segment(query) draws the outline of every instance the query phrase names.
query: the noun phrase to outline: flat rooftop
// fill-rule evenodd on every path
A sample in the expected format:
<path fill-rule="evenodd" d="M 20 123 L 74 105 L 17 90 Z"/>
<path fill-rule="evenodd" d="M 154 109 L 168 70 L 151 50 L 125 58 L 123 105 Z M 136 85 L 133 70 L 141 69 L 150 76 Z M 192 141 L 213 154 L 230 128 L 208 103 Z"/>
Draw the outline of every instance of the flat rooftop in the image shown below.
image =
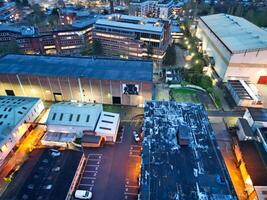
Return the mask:
<path fill-rule="evenodd" d="M 251 116 L 254 121 L 260 121 L 267 122 L 267 109 L 265 108 L 248 108 L 248 112 L 249 111 Z"/>
<path fill-rule="evenodd" d="M 112 80 L 145 81 L 152 81 L 153 65 L 152 61 L 129 60 L 106 58 L 80 57 L 70 57 L 50 56 L 24 55 L 10 54 L 0 58 L 0 74 L 27 75 L 45 76 L 60 77 L 74 77 L 87 78 L 101 80 Z"/>
<path fill-rule="evenodd" d="M 7 96 L 0 96 L 0 144 L 8 138 L 12 131 L 15 127 L 28 113 L 32 108 L 39 100 L 38 98 L 21 97 Z"/>
<path fill-rule="evenodd" d="M 43 153 L 37 163 L 32 170 L 29 175 L 26 179 L 20 191 L 15 199 L 32 200 L 50 200 L 54 199 L 59 200 L 65 200 L 71 184 L 77 169 L 82 156 L 82 152 L 70 150 L 65 150 L 61 152 L 60 156 L 54 157 L 50 154 L 53 152 L 49 149 L 45 149 Z M 59 166 L 59 171 L 55 170 Z"/>
<path fill-rule="evenodd" d="M 207 25 L 211 30 L 224 44 L 231 52 L 235 53 L 249 51 L 257 51 L 261 49 L 267 49 L 267 32 L 250 22 L 243 18 L 225 14 L 215 14 L 213 15 L 203 16 L 199 19 Z"/>
<path fill-rule="evenodd" d="M 247 120 L 243 118 L 240 118 L 238 119 L 244 131 L 244 134 L 249 137 L 254 137 L 256 136 L 254 132 L 252 130 L 250 126 L 251 125 L 249 125 Z"/>
<path fill-rule="evenodd" d="M 136 16 L 113 14 L 114 15 L 109 15 L 108 17 L 100 19 L 97 20 L 95 24 L 97 26 L 105 26 L 117 28 L 126 30 L 143 31 L 161 34 L 164 30 L 163 25 L 160 19 L 152 18 L 147 18 Z"/>
<path fill-rule="evenodd" d="M 203 106 L 199 104 L 191 104 L 171 102 L 150 101 L 145 103 L 144 114 L 144 133 L 142 159 L 142 168 L 140 192 L 141 198 L 146 200 L 161 199 L 181 199 L 185 200 L 208 199 L 237 199 L 229 176 L 221 154 L 217 145 L 214 134 L 208 119 L 207 114 Z M 180 125 L 189 127 L 189 146 L 180 146 L 177 140 L 177 133 Z"/>

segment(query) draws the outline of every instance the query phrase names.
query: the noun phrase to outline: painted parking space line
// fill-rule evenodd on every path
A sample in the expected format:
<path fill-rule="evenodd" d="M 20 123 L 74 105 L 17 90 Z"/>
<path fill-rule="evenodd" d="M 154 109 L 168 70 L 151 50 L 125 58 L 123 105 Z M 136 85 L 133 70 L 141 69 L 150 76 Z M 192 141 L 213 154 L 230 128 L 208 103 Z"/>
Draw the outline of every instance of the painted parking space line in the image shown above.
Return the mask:
<path fill-rule="evenodd" d="M 94 179 L 95 181 L 96 177 L 82 177 L 82 179 Z"/>
<path fill-rule="evenodd" d="M 93 184 L 89 184 L 83 183 L 85 184 L 80 184 L 80 186 L 86 186 L 93 187 L 95 185 Z"/>
<path fill-rule="evenodd" d="M 132 193 L 124 192 L 125 195 L 132 195 L 137 196 L 139 194 L 135 193 Z"/>
<path fill-rule="evenodd" d="M 95 167 L 99 167 L 99 164 L 97 164 L 93 165 L 95 164 L 91 165 L 93 164 L 89 164 L 85 166 L 89 166 L 92 167 L 90 166 Z"/>
<path fill-rule="evenodd" d="M 97 173 L 99 171 L 95 170 L 85 170 L 84 173 Z"/>

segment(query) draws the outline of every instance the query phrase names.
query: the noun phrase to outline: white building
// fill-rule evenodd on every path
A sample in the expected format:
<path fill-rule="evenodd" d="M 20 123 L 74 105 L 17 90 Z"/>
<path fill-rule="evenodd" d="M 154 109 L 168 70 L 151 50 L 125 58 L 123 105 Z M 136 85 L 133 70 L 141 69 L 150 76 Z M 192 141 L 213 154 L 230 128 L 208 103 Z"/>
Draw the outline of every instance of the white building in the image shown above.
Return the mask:
<path fill-rule="evenodd" d="M 31 125 L 30 123 L 24 123 L 27 122 L 34 122 L 43 110 L 44 106 L 42 102 L 39 98 L 18 97 L 10 96 L 0 96 L 0 167 L 4 163 L 5 159 L 17 143 L 21 142 L 20 141 Z"/>
<path fill-rule="evenodd" d="M 263 108 L 248 108 L 245 113 L 243 118 L 245 118 L 248 122 L 251 127 L 254 132 L 257 128 L 267 127 L 267 109 Z"/>
<path fill-rule="evenodd" d="M 96 129 L 95 128 L 96 135 L 100 136 L 106 139 L 104 140 L 114 142 L 116 141 L 118 131 L 120 122 L 120 118 L 119 114 L 115 113 L 107 112 L 102 112 L 99 119 Z"/>
<path fill-rule="evenodd" d="M 253 83 L 266 84 L 267 82 L 267 32 L 246 20 L 242 18 L 224 14 L 216 14 L 207 16 L 200 17 L 197 30 L 197 37 L 201 39 L 203 52 L 207 54 L 209 57 L 213 57 L 215 61 L 215 66 L 214 68 L 219 77 L 224 81 L 236 79 L 249 81 Z"/>
<path fill-rule="evenodd" d="M 168 19 L 172 16 L 173 6 L 174 5 L 172 0 L 133 0 L 135 1 L 131 1 L 129 7 L 129 13 L 130 15 L 146 17 L 148 16 L 153 17 L 164 19 Z"/>
<path fill-rule="evenodd" d="M 102 104 L 81 103 L 69 102 L 61 102 L 51 106 L 51 109 L 47 121 L 47 132 L 64 133 L 75 133 L 77 137 L 81 137 L 84 131 L 91 132 L 95 130 L 100 114 L 103 109 Z"/>
<path fill-rule="evenodd" d="M 251 87 L 254 86 L 249 84 L 245 81 L 243 80 L 228 80 L 227 85 L 227 87 L 233 98 L 237 106 L 248 107 L 259 107 L 257 108 L 263 107 L 263 103 L 255 87 Z"/>

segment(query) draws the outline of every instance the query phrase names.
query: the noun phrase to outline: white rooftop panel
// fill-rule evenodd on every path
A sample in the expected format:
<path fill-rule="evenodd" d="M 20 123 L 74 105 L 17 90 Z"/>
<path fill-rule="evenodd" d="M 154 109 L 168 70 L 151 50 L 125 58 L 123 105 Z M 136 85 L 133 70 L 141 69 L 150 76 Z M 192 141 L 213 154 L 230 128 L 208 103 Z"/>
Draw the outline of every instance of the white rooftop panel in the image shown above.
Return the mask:
<path fill-rule="evenodd" d="M 56 104 L 52 105 L 47 121 L 47 125 L 53 125 L 74 126 L 81 126 L 86 127 L 91 130 L 93 131 L 96 126 L 97 122 L 98 119 L 103 108 L 101 104 L 80 103 L 68 102 L 61 102 Z"/>
<path fill-rule="evenodd" d="M 14 127 L 18 125 L 18 124 L 28 113 L 32 108 L 39 100 L 38 98 L 19 97 L 9 96 L 0 96 L 0 143 L 5 140 L 12 131 Z"/>
<path fill-rule="evenodd" d="M 95 132 L 99 134 L 99 133 L 107 136 L 116 134 L 117 128 L 118 128 L 119 120 L 119 114 L 115 113 L 107 112 L 102 112 L 99 119 Z"/>
<path fill-rule="evenodd" d="M 211 15 L 201 17 L 201 19 L 214 33 L 232 52 L 245 52 L 246 50 L 250 50 L 267 49 L 267 32 L 260 28 L 243 18 L 230 15 L 222 14 L 217 14 Z"/>

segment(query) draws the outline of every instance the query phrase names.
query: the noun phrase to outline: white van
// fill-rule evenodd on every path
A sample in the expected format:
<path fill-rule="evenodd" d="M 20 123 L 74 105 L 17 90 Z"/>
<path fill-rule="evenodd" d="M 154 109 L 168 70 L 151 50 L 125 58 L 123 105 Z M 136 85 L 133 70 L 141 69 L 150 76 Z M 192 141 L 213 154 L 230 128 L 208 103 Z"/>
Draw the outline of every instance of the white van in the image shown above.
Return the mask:
<path fill-rule="evenodd" d="M 91 192 L 87 190 L 76 190 L 75 194 L 75 198 L 80 199 L 87 199 L 87 200 L 92 198 L 92 192 Z"/>

